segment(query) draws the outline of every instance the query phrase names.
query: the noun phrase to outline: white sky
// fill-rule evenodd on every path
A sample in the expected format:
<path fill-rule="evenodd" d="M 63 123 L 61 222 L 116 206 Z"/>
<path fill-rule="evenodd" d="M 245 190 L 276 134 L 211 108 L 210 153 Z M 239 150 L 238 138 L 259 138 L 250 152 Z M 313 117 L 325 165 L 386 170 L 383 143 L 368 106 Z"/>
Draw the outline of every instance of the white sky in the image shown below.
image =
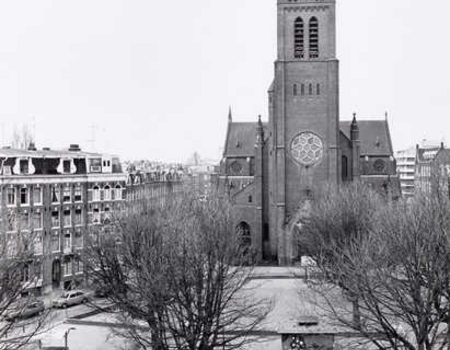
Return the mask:
<path fill-rule="evenodd" d="M 267 120 L 267 90 L 272 80 L 276 46 L 276 0 L 175 0 L 167 1 L 145 0 L 0 0 L 0 136 L 8 139 L 14 126 L 35 121 L 37 146 L 65 147 L 72 143 L 79 143 L 83 149 L 91 149 L 92 127 L 96 126 L 96 147 L 98 151 L 115 153 L 124 158 L 143 158 L 168 161 L 184 161 L 195 149 L 204 156 L 218 158 L 225 136 L 228 106 L 232 104 L 235 120 L 252 121 L 260 114 Z M 385 110 L 389 112 L 392 137 L 396 150 L 412 145 L 425 138 L 432 140 L 450 139 L 450 46 L 448 36 L 450 32 L 450 2 L 446 0 L 433 0 L 432 4 L 414 0 L 338 0 L 338 57 L 341 62 L 341 119 L 349 119 L 353 111 L 364 117 L 383 117 Z"/>

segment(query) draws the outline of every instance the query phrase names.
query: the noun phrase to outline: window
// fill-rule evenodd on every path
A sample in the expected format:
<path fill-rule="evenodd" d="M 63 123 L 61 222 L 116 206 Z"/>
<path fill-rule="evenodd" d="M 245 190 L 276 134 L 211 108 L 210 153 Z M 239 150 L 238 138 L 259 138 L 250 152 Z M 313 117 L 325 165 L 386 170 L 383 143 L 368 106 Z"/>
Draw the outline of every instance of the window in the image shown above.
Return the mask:
<path fill-rule="evenodd" d="M 294 25 L 294 57 L 298 59 L 303 59 L 304 57 L 304 23 L 302 18 L 300 17 L 299 17 L 295 20 Z"/>
<path fill-rule="evenodd" d="M 51 188 L 51 197 L 52 203 L 59 203 L 60 201 L 60 191 L 58 186 L 56 185 L 52 185 Z"/>
<path fill-rule="evenodd" d="M 312 17 L 309 22 L 309 58 L 311 59 L 315 59 L 319 57 L 319 23 L 316 17 Z"/>
<path fill-rule="evenodd" d="M 20 174 L 29 174 L 29 171 L 28 160 L 20 160 Z"/>
<path fill-rule="evenodd" d="M 71 235 L 70 231 L 67 231 L 64 235 L 63 245 L 63 249 L 65 253 L 71 251 L 72 243 L 71 239 Z"/>
<path fill-rule="evenodd" d="M 35 205 L 40 204 L 42 204 L 42 191 L 40 187 L 34 187 L 33 190 L 33 202 Z"/>
<path fill-rule="evenodd" d="M 27 264 L 23 267 L 21 277 L 22 282 L 26 282 L 29 281 L 30 275 L 30 266 Z"/>
<path fill-rule="evenodd" d="M 311 84 L 309 84 L 309 95 L 313 95 L 313 85 Z"/>
<path fill-rule="evenodd" d="M 43 220 L 42 212 L 38 211 L 35 211 L 33 214 L 33 228 L 36 230 L 42 229 L 43 227 Z"/>
<path fill-rule="evenodd" d="M 77 248 L 82 248 L 83 246 L 83 239 L 82 232 L 80 228 L 77 228 L 75 231 L 75 233 L 73 245 Z"/>
<path fill-rule="evenodd" d="M 348 179 L 348 158 L 346 156 L 342 156 L 342 181 L 347 181 Z"/>
<path fill-rule="evenodd" d="M 105 186 L 104 189 L 104 200 L 108 201 L 111 200 L 111 190 L 110 186 Z"/>
<path fill-rule="evenodd" d="M 20 227 L 18 227 L 22 230 L 28 230 L 29 228 L 29 217 L 28 212 L 24 211 L 25 212 L 21 212 L 19 216 L 19 223 Z"/>
<path fill-rule="evenodd" d="M 63 170 L 64 174 L 70 174 L 71 172 L 71 161 L 69 160 L 63 160 Z"/>
<path fill-rule="evenodd" d="M 317 84 L 316 87 L 316 94 L 319 95 L 321 94 L 321 91 L 320 84 Z"/>
<path fill-rule="evenodd" d="M 296 96 L 297 96 L 297 84 L 294 84 L 293 87 L 293 95 Z"/>
<path fill-rule="evenodd" d="M 43 253 L 43 243 L 42 234 L 40 233 L 36 233 L 34 239 L 33 246 L 34 244 L 34 254 L 37 255 L 42 255 Z"/>
<path fill-rule="evenodd" d="M 20 190 L 20 204 L 23 205 L 28 205 L 29 202 L 28 189 L 29 188 L 23 187 Z"/>
<path fill-rule="evenodd" d="M 82 261 L 78 258 L 75 258 L 74 261 L 74 273 L 77 274 L 81 274 L 83 271 L 83 265 Z"/>
<path fill-rule="evenodd" d="M 253 197 L 250 195 L 248 198 L 248 202 L 251 203 L 253 202 Z"/>
<path fill-rule="evenodd" d="M 97 186 L 96 185 L 93 189 L 93 201 L 100 201 L 100 188 Z"/>
<path fill-rule="evenodd" d="M 16 231 L 17 229 L 17 225 L 18 221 L 16 218 L 16 217 L 15 213 L 10 210 L 7 213 L 7 222 L 6 220 L 7 226 L 7 230 L 10 231 Z"/>
<path fill-rule="evenodd" d="M 63 214 L 63 225 L 66 226 L 64 227 L 71 226 L 71 210 L 69 209 L 64 209 Z"/>
<path fill-rule="evenodd" d="M 75 208 L 74 220 L 74 224 L 77 225 L 82 225 L 83 222 L 82 217 L 82 210 L 81 208 L 77 208 L 76 210 Z"/>
<path fill-rule="evenodd" d="M 241 222 L 237 227 L 236 230 L 241 242 L 241 246 L 243 250 L 243 254 L 247 254 L 252 244 L 251 231 L 249 224 L 245 222 Z"/>
<path fill-rule="evenodd" d="M 80 185 L 77 185 L 74 190 L 74 201 L 77 202 L 81 202 L 82 200 L 82 189 Z"/>
<path fill-rule="evenodd" d="M 71 267 L 71 260 L 72 259 L 68 258 L 64 261 L 63 266 L 63 272 L 64 276 L 70 276 L 72 274 Z M 74 295 L 70 296 L 73 297 L 73 296 Z"/>
<path fill-rule="evenodd" d="M 59 252 L 60 250 L 60 238 L 59 231 L 54 231 L 52 232 L 51 241 L 51 246 L 52 252 Z"/>
<path fill-rule="evenodd" d="M 60 225 L 60 214 L 58 209 L 56 209 L 52 211 L 51 216 L 51 221 L 52 227 L 59 227 Z"/>
<path fill-rule="evenodd" d="M 305 84 L 302 83 L 301 86 L 301 95 L 304 96 L 305 94 Z"/>
<path fill-rule="evenodd" d="M 7 193 L 7 204 L 10 206 L 14 206 L 16 203 L 16 189 L 14 188 L 8 188 Z"/>
<path fill-rule="evenodd" d="M 65 186 L 63 189 L 63 201 L 64 203 L 71 202 L 71 190 L 70 186 Z"/>
<path fill-rule="evenodd" d="M 99 208 L 94 208 L 93 211 L 93 223 L 96 224 L 100 223 L 100 212 Z"/>

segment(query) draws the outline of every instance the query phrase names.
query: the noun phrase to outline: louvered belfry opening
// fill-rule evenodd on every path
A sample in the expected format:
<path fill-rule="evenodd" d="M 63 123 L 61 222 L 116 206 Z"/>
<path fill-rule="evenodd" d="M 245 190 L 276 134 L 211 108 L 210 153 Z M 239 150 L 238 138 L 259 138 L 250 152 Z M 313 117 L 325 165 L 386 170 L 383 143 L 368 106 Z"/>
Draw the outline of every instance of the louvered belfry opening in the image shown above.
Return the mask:
<path fill-rule="evenodd" d="M 309 22 L 309 58 L 312 59 L 317 59 L 319 56 L 319 23 L 316 17 L 312 17 Z"/>
<path fill-rule="evenodd" d="M 298 59 L 303 59 L 305 55 L 304 44 L 304 23 L 303 18 L 299 17 L 295 20 L 294 27 L 294 57 Z"/>

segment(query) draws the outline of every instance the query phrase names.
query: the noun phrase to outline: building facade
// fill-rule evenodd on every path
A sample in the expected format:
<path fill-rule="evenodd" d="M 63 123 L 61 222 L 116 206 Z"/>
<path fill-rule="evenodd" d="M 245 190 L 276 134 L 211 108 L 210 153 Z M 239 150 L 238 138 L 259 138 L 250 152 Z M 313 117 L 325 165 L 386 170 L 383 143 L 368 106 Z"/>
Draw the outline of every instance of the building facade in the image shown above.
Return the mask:
<path fill-rule="evenodd" d="M 183 178 L 179 173 L 153 172 L 146 173 L 136 172 L 124 172 L 118 157 L 105 154 L 83 152 L 78 145 L 73 145 L 67 150 L 38 150 L 33 146 L 26 150 L 0 148 L 0 210 L 1 214 L 0 233 L 7 235 L 11 242 L 21 234 L 26 234 L 33 240 L 29 247 L 32 258 L 24 264 L 23 281 L 30 294 L 45 294 L 55 289 L 71 289 L 83 284 L 85 278 L 81 254 L 87 238 L 94 239 L 101 233 L 107 233 L 111 228 L 110 222 L 133 203 L 139 203 L 142 199 L 152 206 L 159 206 L 170 196 L 179 193 L 183 190 Z"/>
<path fill-rule="evenodd" d="M 294 227 L 307 202 L 313 197 L 315 188 L 326 183 L 336 185 L 359 178 L 384 191 L 399 190 L 392 144 L 387 120 L 357 120 L 355 114 L 352 121 L 339 121 L 339 63 L 336 57 L 336 43 L 335 0 L 278 0 L 278 52 L 275 67 L 274 80 L 268 92 L 269 122 L 263 123 L 261 118 L 255 123 L 234 122 L 230 111 L 226 139 L 220 173 L 220 186 L 233 196 L 236 228 L 245 234 L 257 252 L 260 259 L 277 260 L 279 264 L 290 264 L 298 258 L 300 249 L 294 242 Z"/>
<path fill-rule="evenodd" d="M 416 153 L 416 147 L 412 147 L 405 150 L 399 151 L 396 153 L 397 169 L 399 176 L 400 183 L 402 195 L 403 197 L 408 198 L 413 197 L 415 192 L 415 175 Z"/>
<path fill-rule="evenodd" d="M 122 170 L 118 158 L 109 155 L 83 152 L 77 145 L 73 145 L 67 150 L 37 150 L 32 147 L 28 150 L 0 149 L 0 170 L 1 196 L 0 200 L 2 211 L 1 232 L 13 237 L 19 233 L 29 233 L 33 238 L 34 259 L 26 265 L 23 275 L 24 282 L 28 282 L 33 292 L 44 293 L 56 288 L 67 288 L 81 284 L 83 276 L 83 268 L 80 256 L 86 234 L 96 235 L 115 210 L 119 209 L 125 199 L 126 175 Z"/>
<path fill-rule="evenodd" d="M 432 193 L 439 190 L 447 195 L 450 194 L 449 188 L 450 168 L 450 149 L 446 149 L 443 143 L 438 147 L 420 147 L 418 144 L 416 148 L 415 169 L 415 193 Z"/>

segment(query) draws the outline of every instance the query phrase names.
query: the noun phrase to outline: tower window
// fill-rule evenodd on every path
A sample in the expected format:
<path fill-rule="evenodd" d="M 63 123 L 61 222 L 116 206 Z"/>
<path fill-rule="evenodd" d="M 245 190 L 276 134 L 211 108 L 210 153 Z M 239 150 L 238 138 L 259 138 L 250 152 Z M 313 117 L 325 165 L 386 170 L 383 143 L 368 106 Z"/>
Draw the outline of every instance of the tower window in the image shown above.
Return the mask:
<path fill-rule="evenodd" d="M 319 95 L 321 94 L 321 91 L 320 84 L 317 84 L 316 87 L 316 94 Z"/>
<path fill-rule="evenodd" d="M 293 87 L 293 95 L 296 96 L 297 96 L 297 92 L 298 94 L 297 89 L 297 84 L 294 84 Z"/>
<path fill-rule="evenodd" d="M 316 17 L 312 17 L 309 22 L 309 58 L 311 59 L 315 59 L 319 57 L 319 23 Z"/>
<path fill-rule="evenodd" d="M 294 57 L 299 59 L 303 59 L 304 57 L 304 23 L 302 18 L 300 17 L 299 17 L 295 20 L 294 25 Z"/>
<path fill-rule="evenodd" d="M 311 84 L 309 84 L 309 95 L 313 95 L 313 85 Z"/>
<path fill-rule="evenodd" d="M 301 95 L 304 96 L 305 94 L 305 84 L 302 83 L 301 86 Z"/>

